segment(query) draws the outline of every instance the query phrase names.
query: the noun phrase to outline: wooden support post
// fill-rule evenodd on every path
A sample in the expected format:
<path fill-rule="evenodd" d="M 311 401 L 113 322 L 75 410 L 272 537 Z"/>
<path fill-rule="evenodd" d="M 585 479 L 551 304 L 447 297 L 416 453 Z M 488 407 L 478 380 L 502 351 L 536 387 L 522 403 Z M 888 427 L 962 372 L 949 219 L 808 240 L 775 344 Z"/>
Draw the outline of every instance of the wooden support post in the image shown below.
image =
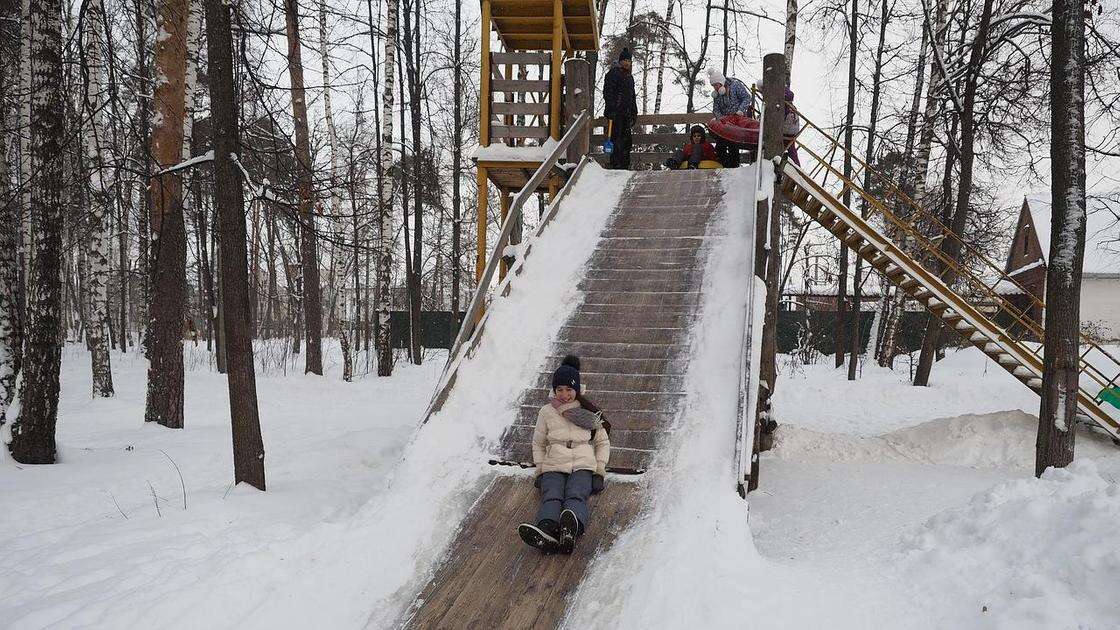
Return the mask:
<path fill-rule="evenodd" d="M 476 282 L 480 281 L 484 273 L 487 261 L 486 255 L 487 251 L 486 243 L 487 223 L 488 187 L 487 168 L 479 166 L 477 174 L 478 200 L 477 225 L 476 272 Z"/>
<path fill-rule="evenodd" d="M 505 188 L 499 188 L 500 211 L 503 225 L 507 219 L 509 211 L 511 199 L 509 190 Z M 502 255 L 499 271 L 499 282 L 504 280 L 508 271 L 508 263 L 506 258 Z M 511 245 L 513 243 L 511 237 Z"/>
<path fill-rule="evenodd" d="M 767 290 L 765 314 L 761 345 L 758 416 L 755 427 L 748 492 L 757 488 L 759 481 L 759 453 L 766 449 L 763 443 L 770 440 L 762 434 L 771 426 L 772 397 L 775 390 L 776 370 L 777 316 L 779 302 L 780 264 L 780 205 L 788 202 L 782 198 L 779 180 L 775 177 L 774 189 L 769 193 L 769 202 L 760 202 L 757 212 L 756 243 L 756 273 L 765 270 L 758 275 L 766 280 Z M 771 160 L 781 155 L 784 149 L 782 132 L 785 114 L 786 62 L 784 55 L 774 53 L 764 56 L 763 79 L 763 95 L 764 107 L 763 136 L 760 143 L 761 156 L 765 161 L 762 168 L 777 168 Z M 766 249 L 757 246 L 763 243 L 769 243 Z"/>
<path fill-rule="evenodd" d="M 552 50 L 550 77 L 551 92 L 550 97 L 550 136 L 557 141 L 561 138 L 560 124 L 561 120 L 561 66 L 563 59 L 563 35 L 564 29 L 563 0 L 553 0 L 553 17 Z"/>
<path fill-rule="evenodd" d="M 480 94 L 480 129 L 479 144 L 484 147 L 490 145 L 490 115 L 491 93 L 490 89 L 491 75 L 490 35 L 491 27 L 491 5 L 490 0 L 482 0 L 481 13 L 481 71 Z M 485 265 L 484 259 L 481 265 Z"/>
<path fill-rule="evenodd" d="M 590 84 L 590 66 L 586 60 L 578 59 L 570 59 L 564 62 L 564 75 L 565 79 L 563 105 L 564 131 L 569 128 L 581 111 L 590 107 L 590 98 L 593 90 Z M 569 163 L 576 163 L 589 152 L 591 125 L 587 125 L 586 132 L 575 139 L 569 147 L 566 158 Z"/>
<path fill-rule="evenodd" d="M 551 176 L 549 179 L 549 195 L 548 200 L 550 204 L 554 201 L 558 193 L 559 187 L 559 182 L 557 176 Z"/>

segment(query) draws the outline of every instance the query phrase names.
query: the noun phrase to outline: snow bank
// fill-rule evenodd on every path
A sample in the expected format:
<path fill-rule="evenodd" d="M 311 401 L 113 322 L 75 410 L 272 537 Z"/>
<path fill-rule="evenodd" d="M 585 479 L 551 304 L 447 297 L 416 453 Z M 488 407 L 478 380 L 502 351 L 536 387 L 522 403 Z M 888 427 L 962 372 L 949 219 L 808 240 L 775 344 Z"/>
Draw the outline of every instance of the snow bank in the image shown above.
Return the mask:
<path fill-rule="evenodd" d="M 933 626 L 959 628 L 1020 628 L 1075 629 L 1120 627 L 1120 608 L 1116 602 L 1116 588 L 1120 581 L 1120 537 L 1116 537 L 1116 525 L 1120 520 L 1120 488 L 1115 479 L 1103 477 L 1091 461 L 1077 461 L 1066 470 L 1050 470 L 1040 479 L 1028 479 L 1001 484 L 974 497 L 966 506 L 943 513 L 929 520 L 906 544 L 899 559 L 905 566 L 917 600 L 927 604 Z"/>
<path fill-rule="evenodd" d="M 865 436 L 822 432 L 790 425 L 780 425 L 775 435 L 775 448 L 769 457 L 790 460 L 825 460 L 833 462 L 870 462 L 903 461 L 937 465 L 962 466 L 976 468 L 1009 468 L 1033 472 L 1035 460 L 1035 442 L 1038 424 L 1037 417 L 1019 410 L 986 414 L 968 414 L 929 421 L 916 426 L 887 433 L 880 436 Z M 1116 454 L 1116 448 L 1107 437 L 1080 427 L 1077 438 L 1077 454 L 1079 458 L 1110 457 Z"/>
<path fill-rule="evenodd" d="M 859 379 L 848 382 L 845 369 L 833 369 L 830 357 L 825 357 L 822 363 L 803 365 L 792 364 L 787 356 L 779 356 L 779 376 L 774 402 L 778 422 L 815 430 L 866 436 L 873 436 L 936 419 L 965 414 L 984 414 L 1016 409 L 1037 414 L 1039 407 L 1039 397 L 973 346 L 958 350 L 949 350 L 946 358 L 934 366 L 929 387 L 915 387 L 910 384 L 906 354 L 896 358 L 894 370 L 878 367 L 873 361 L 862 363 Z"/>
<path fill-rule="evenodd" d="M 525 260 L 522 274 L 513 279 L 510 296 L 492 301 L 483 339 L 474 356 L 461 363 L 455 386 L 443 408 L 415 435 L 392 479 L 390 493 L 366 509 L 362 528 L 368 535 L 359 549 L 339 549 L 339 560 L 364 564 L 356 585 L 373 613 L 367 621 L 370 628 L 388 628 L 434 571 L 440 556 L 452 539 L 461 518 L 479 496 L 494 470 L 487 463 L 504 429 L 515 421 L 519 396 L 533 381 L 562 323 L 581 302 L 577 285 L 631 173 L 605 170 L 594 164 L 588 164 L 560 210 Z M 330 567 L 308 581 L 333 581 Z M 353 620 L 339 619 L 332 627 L 351 626 Z"/>

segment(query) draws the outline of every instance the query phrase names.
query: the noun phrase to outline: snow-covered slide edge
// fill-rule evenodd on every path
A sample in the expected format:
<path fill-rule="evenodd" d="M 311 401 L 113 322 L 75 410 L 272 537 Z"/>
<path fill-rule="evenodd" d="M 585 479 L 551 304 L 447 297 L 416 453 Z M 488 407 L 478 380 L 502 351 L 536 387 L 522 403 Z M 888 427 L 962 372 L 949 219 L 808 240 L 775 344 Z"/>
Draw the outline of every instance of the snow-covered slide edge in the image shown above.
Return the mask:
<path fill-rule="evenodd" d="M 371 628 L 390 627 L 411 602 L 416 592 L 433 576 L 462 519 L 481 494 L 494 469 L 486 462 L 506 427 L 513 423 L 523 389 L 531 385 L 561 326 L 583 300 L 577 286 L 632 173 L 606 170 L 589 163 L 567 196 L 561 200 L 554 219 L 532 244 L 534 254 L 523 262 L 522 273 L 506 275 L 513 288 L 509 294 L 491 301 L 485 338 L 461 363 L 456 381 L 443 406 L 415 436 L 406 449 L 383 497 L 363 510 L 368 519 L 360 527 L 373 533 L 366 549 L 359 552 L 370 557 L 366 594 L 374 609 L 364 621 Z"/>

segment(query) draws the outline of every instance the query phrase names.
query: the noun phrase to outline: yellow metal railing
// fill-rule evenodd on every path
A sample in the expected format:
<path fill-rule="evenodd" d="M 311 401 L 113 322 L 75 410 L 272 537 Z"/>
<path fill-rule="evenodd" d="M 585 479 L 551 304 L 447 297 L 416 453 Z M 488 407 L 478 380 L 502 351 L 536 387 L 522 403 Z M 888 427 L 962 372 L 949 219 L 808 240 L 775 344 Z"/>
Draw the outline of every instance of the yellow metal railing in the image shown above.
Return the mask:
<path fill-rule="evenodd" d="M 851 174 L 845 178 L 843 164 L 847 152 L 841 143 L 790 105 L 802 124 L 795 138 L 800 153 L 811 159 L 812 164 L 802 164 L 802 169 L 824 189 L 831 174 L 840 189 L 832 195 L 839 200 L 847 190 L 865 203 L 865 221 L 879 216 L 884 226 L 883 235 L 924 267 L 946 279 L 951 273 L 955 278 L 953 290 L 965 301 L 982 313 L 1002 332 L 1001 341 L 1015 343 L 1023 352 L 1037 359 L 1036 369 L 1041 373 L 1043 328 L 1027 314 L 1032 308 L 1045 309 L 1044 301 L 1028 291 L 978 248 L 952 231 L 938 216 L 913 199 L 892 180 L 854 154 L 850 154 Z M 1096 403 L 1101 403 L 1101 391 L 1116 385 L 1120 375 L 1120 360 L 1082 333 L 1079 369 L 1101 390 L 1090 392 L 1082 385 L 1082 392 Z M 996 290 L 1002 286 L 1013 287 L 1025 297 L 1026 302 L 1021 309 Z M 953 257 L 945 250 L 948 243 L 959 245 L 959 256 Z M 1010 322 L 1010 326 L 998 324 L 997 319 L 1001 314 Z M 870 185 L 866 187 L 859 182 L 866 178 Z"/>

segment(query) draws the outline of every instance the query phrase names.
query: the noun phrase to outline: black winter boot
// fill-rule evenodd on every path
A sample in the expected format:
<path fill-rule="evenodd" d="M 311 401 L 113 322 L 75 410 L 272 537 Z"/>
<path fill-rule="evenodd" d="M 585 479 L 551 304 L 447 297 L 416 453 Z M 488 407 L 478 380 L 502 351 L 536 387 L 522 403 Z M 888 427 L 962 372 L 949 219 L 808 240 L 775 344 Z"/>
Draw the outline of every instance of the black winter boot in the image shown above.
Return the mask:
<path fill-rule="evenodd" d="M 561 553 L 567 554 L 571 554 L 574 548 L 574 541 L 576 537 L 580 535 L 580 524 L 575 514 L 572 510 L 565 510 L 561 512 L 560 521 L 559 549 Z"/>

